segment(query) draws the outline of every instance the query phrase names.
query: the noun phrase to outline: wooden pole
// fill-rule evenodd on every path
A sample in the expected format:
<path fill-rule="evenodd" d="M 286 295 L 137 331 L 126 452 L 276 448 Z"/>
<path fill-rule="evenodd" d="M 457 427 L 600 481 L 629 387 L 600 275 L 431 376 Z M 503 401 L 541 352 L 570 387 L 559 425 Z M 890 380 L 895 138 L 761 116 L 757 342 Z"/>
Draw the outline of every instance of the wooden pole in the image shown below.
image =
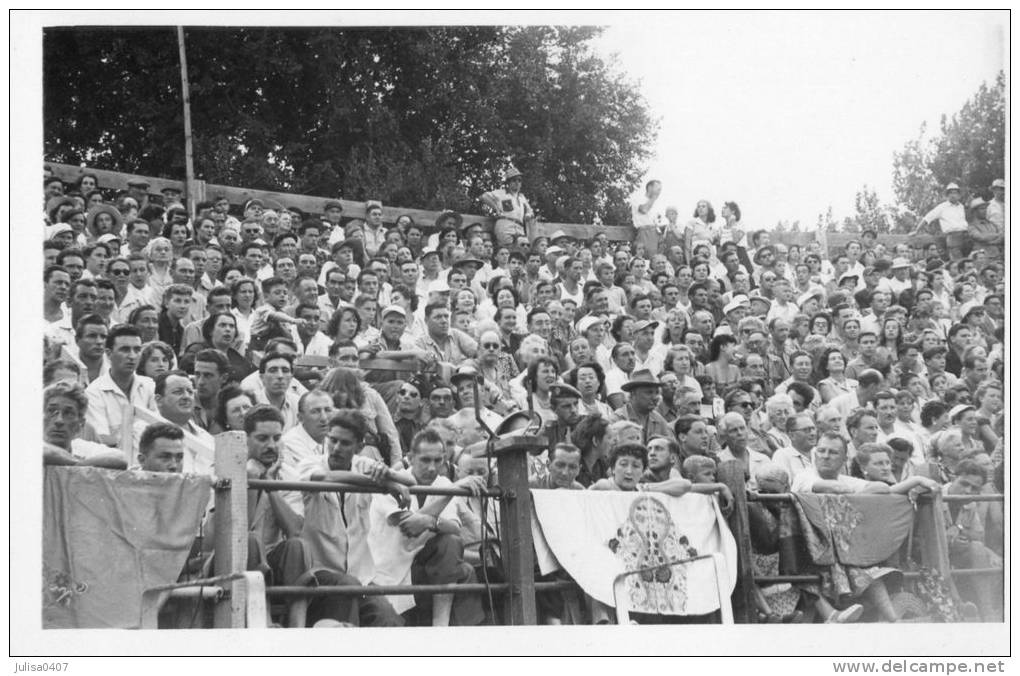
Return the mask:
<path fill-rule="evenodd" d="M 190 94 L 183 26 L 178 26 L 177 29 L 182 87 L 183 111 L 185 142 L 185 156 L 186 172 L 185 191 L 187 206 L 191 219 L 194 220 L 196 213 L 196 202 L 194 193 L 195 181 L 193 161 L 193 150 L 190 108 Z"/>
<path fill-rule="evenodd" d="M 731 531 L 737 544 L 738 556 L 738 580 L 732 596 L 733 604 L 733 613 L 738 624 L 752 623 L 756 621 L 753 597 L 754 580 L 751 556 L 750 527 L 748 517 L 746 488 L 743 465 L 739 461 L 731 460 L 720 464 L 717 473 L 718 479 L 729 487 L 734 497 L 734 508 L 728 520 Z"/>
<path fill-rule="evenodd" d="M 492 450 L 497 459 L 497 468 L 500 487 L 504 490 L 504 496 L 500 503 L 500 525 L 501 545 L 500 554 L 503 562 L 505 578 L 510 586 L 509 592 L 505 597 L 505 620 L 508 625 L 516 626 L 537 624 L 534 571 L 534 557 L 531 527 L 532 510 L 530 490 L 528 484 L 527 456 L 529 452 L 537 453 L 548 448 L 548 442 L 544 437 L 518 436 L 495 441 Z"/>

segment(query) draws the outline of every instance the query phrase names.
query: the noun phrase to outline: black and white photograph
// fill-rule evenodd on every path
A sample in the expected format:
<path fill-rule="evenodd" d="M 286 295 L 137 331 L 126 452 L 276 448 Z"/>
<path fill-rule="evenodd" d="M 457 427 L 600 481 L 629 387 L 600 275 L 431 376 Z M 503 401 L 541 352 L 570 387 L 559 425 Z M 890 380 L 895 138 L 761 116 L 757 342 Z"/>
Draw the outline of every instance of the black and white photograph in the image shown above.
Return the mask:
<path fill-rule="evenodd" d="M 668 656 L 709 659 L 677 665 L 742 668 L 741 655 L 773 673 L 1003 673 L 1010 648 L 1008 139 L 1010 11 L 540 11 L 524 11 L 11 11 L 10 292 L 11 322 L 11 671 L 122 672 L 128 662 L 75 663 L 73 656 Z"/>

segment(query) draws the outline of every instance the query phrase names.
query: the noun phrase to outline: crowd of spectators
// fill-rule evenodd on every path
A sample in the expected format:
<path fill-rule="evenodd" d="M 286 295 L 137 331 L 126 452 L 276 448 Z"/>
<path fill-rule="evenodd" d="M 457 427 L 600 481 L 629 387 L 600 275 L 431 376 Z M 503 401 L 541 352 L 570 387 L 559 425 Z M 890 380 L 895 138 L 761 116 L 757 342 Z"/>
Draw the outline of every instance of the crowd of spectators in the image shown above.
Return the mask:
<path fill-rule="evenodd" d="M 511 168 L 503 187 L 479 198 L 495 219 L 495 228 L 448 210 L 426 225 L 405 214 L 385 223 L 382 203 L 368 202 L 364 218 L 348 218 L 340 200 L 326 200 L 317 214 L 253 198 L 241 206 L 222 198 L 185 208 L 179 190 L 153 194 L 146 180 L 106 186 L 87 170 L 71 185 L 48 173 L 44 181 L 44 438 L 47 462 L 213 474 L 213 435 L 233 430 L 246 433 L 251 479 L 339 481 L 381 487 L 404 509 L 391 522 L 400 537 L 421 542 L 409 569 L 376 554 L 390 544 L 370 541 L 370 494 L 252 492 L 250 549 L 273 584 L 371 584 L 464 582 L 493 576 L 493 506 L 479 496 L 493 471 L 483 456 L 487 434 L 540 425 L 549 450 L 528 460 L 535 488 L 715 493 L 726 510 L 733 496 L 715 479 L 718 462 L 743 462 L 749 490 L 830 493 L 1004 493 L 1004 182 L 994 182 L 990 201 L 975 193 L 964 207 L 958 185 L 921 222 L 935 233 L 920 246 L 867 231 L 837 250 L 825 250 L 816 236 L 773 242 L 769 231 L 745 227 L 738 204 L 699 201 L 686 221 L 675 206 L 660 210 L 661 185 L 653 180 L 633 208 L 634 239 L 614 241 L 598 226 L 584 239 L 557 230 L 548 237 L 526 235 L 534 216 L 521 191 L 524 176 Z M 421 597 L 408 614 L 375 596 L 341 609 L 321 602 L 312 616 L 372 625 L 478 623 L 486 617 L 477 595 Z M 949 553 L 954 564 L 971 567 L 1002 566 L 1002 503 L 949 504 Z M 813 608 L 819 621 L 853 622 L 870 603 L 882 620 L 898 620 L 879 577 L 860 598 L 830 599 L 801 592 L 783 614 L 779 594 L 758 595 L 762 617 L 792 619 Z M 976 580 L 961 587 L 987 620 L 1002 611 L 993 585 Z M 476 494 L 473 498 L 411 497 L 407 486 L 452 484 Z M 546 599 L 544 621 L 559 622 L 562 608 Z"/>

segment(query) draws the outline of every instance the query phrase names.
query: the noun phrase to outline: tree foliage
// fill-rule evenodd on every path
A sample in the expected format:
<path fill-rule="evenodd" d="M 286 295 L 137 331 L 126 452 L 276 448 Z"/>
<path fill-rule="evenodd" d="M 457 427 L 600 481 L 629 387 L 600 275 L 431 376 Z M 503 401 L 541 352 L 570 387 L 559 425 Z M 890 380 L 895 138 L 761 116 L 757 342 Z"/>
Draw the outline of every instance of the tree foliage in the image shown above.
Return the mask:
<path fill-rule="evenodd" d="M 1005 177 L 1005 75 L 1001 70 L 993 84 L 982 83 L 976 94 L 966 102 L 959 112 L 950 117 L 942 116 L 938 135 L 928 138 L 926 125 L 922 125 L 918 137 L 905 144 L 902 150 L 894 153 L 893 168 L 893 186 L 898 202 L 916 216 L 941 201 L 945 184 L 956 181 L 966 193 L 986 195 L 993 179 Z"/>
<path fill-rule="evenodd" d="M 512 161 L 525 175 L 525 192 L 544 220 L 579 221 L 599 212 L 612 217 L 611 205 L 624 203 L 640 179 L 658 130 L 638 87 L 592 51 L 590 44 L 601 30 L 593 27 L 514 27 L 484 26 L 416 29 L 256 28 L 186 30 L 196 174 L 208 182 L 308 194 L 333 195 L 424 208 L 477 209 L 477 195 L 499 185 L 501 171 Z M 45 150 L 47 159 L 157 176 L 183 177 L 184 157 L 178 50 L 174 29 L 72 28 L 44 32 L 44 100 Z"/>
<path fill-rule="evenodd" d="M 865 185 L 855 194 L 855 210 L 854 219 L 857 224 L 857 231 L 873 230 L 878 234 L 886 234 L 890 232 L 890 226 L 887 214 L 887 208 L 882 206 L 875 190 Z"/>

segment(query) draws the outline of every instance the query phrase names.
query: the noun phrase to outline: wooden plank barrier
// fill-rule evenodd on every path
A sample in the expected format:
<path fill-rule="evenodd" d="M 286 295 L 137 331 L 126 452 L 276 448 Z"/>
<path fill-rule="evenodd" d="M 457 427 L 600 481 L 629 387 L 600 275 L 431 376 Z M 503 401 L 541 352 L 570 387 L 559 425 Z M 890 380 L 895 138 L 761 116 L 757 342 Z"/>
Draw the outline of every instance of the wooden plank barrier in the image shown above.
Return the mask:
<path fill-rule="evenodd" d="M 327 200 L 335 198 L 236 187 L 195 180 L 193 188 L 198 198 L 212 200 L 224 196 L 233 205 L 242 205 L 251 198 L 274 202 L 283 207 L 295 207 L 311 215 L 321 215 Z M 47 162 L 53 173 L 66 183 L 73 184 L 85 173 L 94 173 L 97 177 L 101 188 L 113 190 L 126 189 L 128 179 L 147 179 L 154 194 L 168 187 L 185 192 L 185 181 L 134 174 L 52 162 Z M 633 241 L 636 231 L 632 225 L 595 226 L 588 224 L 542 222 L 533 224 L 529 230 L 529 237 L 549 236 L 560 229 L 569 236 L 589 240 L 601 231 L 611 241 Z M 408 215 L 419 225 L 432 226 L 441 212 L 394 206 L 383 204 L 383 222 L 393 224 L 400 215 Z M 921 249 L 939 238 L 925 235 L 882 234 L 878 239 L 888 248 L 900 243 L 909 243 L 913 249 Z M 815 231 L 770 233 L 771 241 L 803 246 L 819 237 Z M 858 233 L 824 233 L 824 239 L 830 256 L 843 249 L 848 242 L 860 238 Z M 339 199 L 345 218 L 365 219 L 366 214 L 366 202 Z M 490 232 L 495 220 L 490 216 L 462 213 L 465 224 L 477 222 Z M 751 228 L 749 234 L 759 228 Z"/>

